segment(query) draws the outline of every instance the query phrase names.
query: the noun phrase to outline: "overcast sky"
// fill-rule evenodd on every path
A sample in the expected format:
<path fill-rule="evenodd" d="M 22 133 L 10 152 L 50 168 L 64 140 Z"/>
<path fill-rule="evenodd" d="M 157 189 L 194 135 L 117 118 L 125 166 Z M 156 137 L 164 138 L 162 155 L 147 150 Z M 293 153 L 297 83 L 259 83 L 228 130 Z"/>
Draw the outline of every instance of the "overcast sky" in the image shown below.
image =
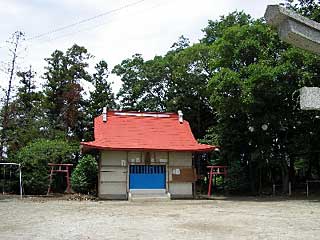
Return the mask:
<path fill-rule="evenodd" d="M 45 63 L 44 58 L 48 57 L 56 49 L 65 50 L 75 43 L 86 47 L 95 57 L 93 61 L 97 62 L 102 59 L 108 62 L 110 71 L 115 64 L 117 64 L 136 53 L 141 53 L 146 60 L 167 52 L 173 43 L 182 35 L 189 38 L 193 44 L 204 35 L 201 31 L 207 24 L 209 19 L 214 20 L 235 10 L 242 10 L 255 18 L 259 18 L 263 16 L 267 5 L 282 2 L 278 0 L 156 0 L 50 0 L 0 0 L 0 69 L 3 69 L 3 62 L 9 61 L 6 43 L 12 33 L 18 30 L 25 32 L 27 38 L 34 38 L 24 42 L 22 49 L 26 48 L 26 51 L 21 50 L 20 58 L 18 64 L 20 69 L 26 69 L 31 64 L 38 74 L 38 85 L 43 81 L 39 78 L 44 70 Z M 113 12 L 73 26 L 60 31 L 55 30 L 111 11 Z M 114 91 L 118 90 L 122 82 L 115 76 L 111 76 Z M 0 72 L 0 85 L 5 88 L 7 76 Z M 52 32 L 40 38 L 40 34 Z"/>

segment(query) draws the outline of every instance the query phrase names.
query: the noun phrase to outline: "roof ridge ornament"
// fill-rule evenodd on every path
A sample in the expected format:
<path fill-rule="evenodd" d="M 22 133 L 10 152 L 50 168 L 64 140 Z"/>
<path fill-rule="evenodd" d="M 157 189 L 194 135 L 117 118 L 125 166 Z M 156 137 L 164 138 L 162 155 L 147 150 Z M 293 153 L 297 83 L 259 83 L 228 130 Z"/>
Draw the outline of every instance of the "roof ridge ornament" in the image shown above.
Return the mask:
<path fill-rule="evenodd" d="M 125 112 L 115 112 L 114 115 L 125 116 L 130 116 L 143 117 L 147 117 L 164 118 L 168 118 L 171 116 L 168 114 L 150 113 L 141 113 Z"/>
<path fill-rule="evenodd" d="M 107 107 L 103 107 L 103 122 L 107 122 Z"/>
<path fill-rule="evenodd" d="M 178 110 L 178 115 L 180 124 L 184 123 L 183 122 L 183 114 L 181 110 Z"/>

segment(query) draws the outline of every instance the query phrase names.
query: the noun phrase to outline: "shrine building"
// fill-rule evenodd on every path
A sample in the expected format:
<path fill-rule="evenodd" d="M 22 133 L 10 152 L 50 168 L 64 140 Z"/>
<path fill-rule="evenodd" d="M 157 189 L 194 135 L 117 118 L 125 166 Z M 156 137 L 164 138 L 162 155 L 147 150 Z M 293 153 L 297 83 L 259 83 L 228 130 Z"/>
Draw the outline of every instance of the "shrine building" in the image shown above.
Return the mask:
<path fill-rule="evenodd" d="M 181 110 L 178 114 L 174 113 L 107 111 L 105 107 L 102 114 L 94 119 L 94 141 L 81 143 L 83 151 L 96 150 L 99 152 L 98 195 L 100 199 L 129 199 L 132 193 L 160 194 L 164 194 L 171 198 L 192 198 L 194 194 L 196 175 L 193 158 L 193 153 L 198 152 L 208 152 L 213 150 L 217 147 L 204 144 L 199 144 L 194 137 L 188 122 L 184 120 Z"/>

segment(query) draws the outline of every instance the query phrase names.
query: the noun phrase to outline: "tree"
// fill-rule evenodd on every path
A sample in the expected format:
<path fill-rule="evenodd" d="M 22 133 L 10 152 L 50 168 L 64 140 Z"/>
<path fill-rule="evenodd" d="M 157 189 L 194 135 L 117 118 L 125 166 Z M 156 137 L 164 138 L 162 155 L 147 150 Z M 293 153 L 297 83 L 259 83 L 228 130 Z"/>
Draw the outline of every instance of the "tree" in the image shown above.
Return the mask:
<path fill-rule="evenodd" d="M 318 145 L 317 141 L 311 143 L 309 133 L 319 131 L 313 123 L 306 123 L 308 118 L 314 119 L 314 112 L 304 113 L 297 109 L 298 104 L 294 96 L 302 85 L 317 85 L 315 76 L 318 76 L 317 61 L 318 57 L 296 48 L 292 48 L 279 40 L 277 34 L 260 20 L 252 20 L 248 24 L 228 26 L 227 24 L 216 24 L 227 28 L 221 30 L 212 45 L 215 55 L 211 61 L 213 76 L 209 83 L 209 89 L 211 93 L 211 104 L 216 107 L 218 120 L 212 131 L 211 136 L 217 140 L 222 149 L 222 158 L 231 166 L 237 164 L 239 172 L 246 176 L 253 192 L 261 192 L 264 186 L 268 186 L 282 178 L 283 191 L 287 192 L 288 181 L 295 182 L 295 172 L 294 163 L 304 151 L 298 151 L 303 145 L 304 149 L 314 149 L 313 144 Z"/>
<path fill-rule="evenodd" d="M 173 46 L 172 44 L 171 49 L 173 49 L 173 51 L 177 52 L 181 50 L 185 49 L 190 46 L 190 40 L 182 35 L 183 36 L 180 36 L 177 42 L 173 43 Z"/>
<path fill-rule="evenodd" d="M 182 110 L 186 119 L 189 121 L 194 134 L 198 138 L 203 137 L 207 128 L 213 124 L 215 120 L 214 115 L 214 108 L 210 105 L 209 98 L 209 93 L 207 87 L 208 82 L 212 76 L 210 61 L 212 58 L 214 53 L 212 47 L 200 43 L 188 47 L 183 50 L 175 51 L 171 51 L 166 54 L 165 58 L 168 63 L 168 67 L 170 70 L 170 79 L 167 90 L 166 103 L 166 107 L 167 111 L 172 111 L 177 112 L 178 110 Z"/>
<path fill-rule="evenodd" d="M 221 16 L 219 20 L 214 21 L 210 20 L 208 22 L 208 26 L 203 29 L 203 31 L 205 35 L 200 41 L 201 42 L 209 45 L 213 43 L 222 36 L 224 32 L 228 27 L 235 26 L 241 26 L 249 24 L 253 21 L 251 18 L 251 16 L 243 12 L 238 12 L 236 11 L 231 13 L 226 16 Z"/>
<path fill-rule="evenodd" d="M 77 166 L 73 172 L 71 176 L 71 179 L 72 189 L 77 192 L 82 193 L 91 193 L 95 191 L 96 182 L 97 182 L 98 165 L 94 157 L 90 155 L 85 155 L 87 156 L 82 157 L 79 162 Z"/>
<path fill-rule="evenodd" d="M 111 109 L 116 107 L 115 99 L 114 95 L 112 91 L 111 84 L 107 81 L 108 79 L 108 75 L 109 75 L 107 62 L 103 61 L 100 61 L 95 67 L 96 73 L 94 73 L 92 78 L 92 82 L 95 88 L 95 90 L 90 92 L 89 109 L 90 115 L 94 117 L 102 113 L 102 108 L 105 107 L 111 108 Z"/>
<path fill-rule="evenodd" d="M 187 38 L 180 37 L 177 43 L 174 43 L 172 47 L 165 56 L 157 56 L 150 60 L 146 61 L 138 54 L 134 55 L 131 59 L 127 59 L 113 69 L 113 72 L 122 78 L 123 84 L 119 92 L 120 106 L 125 109 L 143 111 L 175 111 L 182 110 L 185 114 L 186 119 L 190 121 L 191 126 L 196 136 L 201 137 L 203 136 L 207 127 L 211 125 L 213 121 L 212 109 L 209 103 L 209 95 L 207 91 L 207 84 L 212 73 L 209 66 L 210 57 L 213 53 L 210 47 L 204 44 L 197 44 L 190 46 Z"/>
<path fill-rule="evenodd" d="M 19 83 L 21 87 L 18 87 L 17 93 L 13 101 L 9 105 L 9 112 L 7 129 L 7 133 L 8 155 L 15 154 L 20 148 L 25 146 L 31 141 L 46 136 L 46 132 L 43 131 L 46 125 L 46 120 L 42 113 L 42 103 L 43 97 L 42 93 L 36 91 L 36 87 L 34 83 L 34 78 L 35 74 L 31 68 L 27 71 L 18 72 L 17 75 L 20 79 Z"/>
<path fill-rule="evenodd" d="M 7 132 L 9 113 L 9 104 L 11 99 L 12 83 L 16 70 L 17 53 L 20 46 L 20 42 L 23 38 L 25 34 L 20 31 L 16 31 L 12 36 L 11 43 L 10 41 L 11 46 L 10 51 L 12 59 L 9 68 L 8 72 L 9 76 L 8 83 L 8 87 L 5 94 L 5 98 L 4 105 L 2 113 L 2 118 L 0 135 L 0 159 L 2 160 L 4 156 L 4 152 L 6 154 L 5 148 L 6 150 L 7 146 Z"/>
<path fill-rule="evenodd" d="M 78 143 L 69 143 L 65 141 L 61 140 L 46 140 L 42 139 L 31 143 L 24 147 L 19 150 L 14 160 L 16 162 L 21 163 L 22 169 L 24 186 L 24 190 L 26 194 L 45 194 L 48 188 L 49 180 L 48 176 L 49 170 L 48 163 L 75 163 L 75 154 L 78 150 Z"/>
<path fill-rule="evenodd" d="M 122 86 L 118 94 L 118 98 L 120 98 L 120 102 L 121 108 L 128 110 L 142 110 L 140 106 L 138 106 L 139 101 L 143 94 L 145 88 L 146 82 L 143 77 L 143 71 L 142 67 L 145 62 L 140 54 L 134 54 L 131 59 L 126 59 L 121 62 L 121 64 L 116 65 L 111 72 L 121 77 L 122 82 Z"/>
<path fill-rule="evenodd" d="M 107 62 L 101 60 L 95 67 L 96 72 L 92 75 L 92 82 L 95 88 L 94 91 L 90 91 L 90 96 L 89 100 L 85 102 L 86 107 L 82 110 L 86 112 L 85 120 L 82 128 L 84 131 L 83 140 L 92 140 L 93 136 L 93 121 L 96 116 L 102 113 L 103 106 L 111 109 L 113 109 L 117 107 L 115 100 L 114 93 L 112 92 L 111 83 L 108 82 L 108 75 L 109 75 Z"/>
<path fill-rule="evenodd" d="M 247 181 L 251 183 L 251 189 L 254 193 L 257 190 L 261 191 L 264 177 L 270 177 L 270 175 L 262 173 L 268 168 L 267 164 L 270 160 L 272 144 L 269 142 L 277 138 L 270 133 L 271 128 L 276 126 L 275 122 L 279 121 L 279 115 L 273 111 L 277 108 L 282 105 L 282 96 L 278 96 L 277 89 L 282 82 L 273 83 L 276 76 L 277 57 L 286 49 L 286 45 L 279 44 L 279 40 L 274 32 L 269 29 L 266 25 L 259 20 L 255 20 L 245 25 L 236 25 L 226 27 L 219 38 L 213 44 L 215 51 L 217 57 L 213 60 L 213 76 L 209 83 L 209 88 L 211 92 L 211 102 L 217 109 L 218 122 L 215 127 L 216 134 L 219 136 L 219 145 L 223 146 L 222 157 L 232 166 L 235 161 L 241 174 L 248 177 Z M 267 124 L 269 127 L 267 134 L 260 129 L 263 124 Z M 246 168 L 246 172 L 242 171 Z"/>
<path fill-rule="evenodd" d="M 82 140 L 82 126 L 81 122 L 84 117 L 82 110 L 84 107 L 84 102 L 81 93 L 82 90 L 81 81 L 91 81 L 91 77 L 87 71 L 88 65 L 88 60 L 92 57 L 85 48 L 75 44 L 64 53 L 61 51 L 57 50 L 52 54 L 50 58 L 45 59 L 49 65 L 45 69 L 44 77 L 47 81 L 44 86 L 44 91 L 45 97 L 44 106 L 49 120 L 52 124 L 51 127 L 59 131 L 63 131 L 67 136 Z"/>

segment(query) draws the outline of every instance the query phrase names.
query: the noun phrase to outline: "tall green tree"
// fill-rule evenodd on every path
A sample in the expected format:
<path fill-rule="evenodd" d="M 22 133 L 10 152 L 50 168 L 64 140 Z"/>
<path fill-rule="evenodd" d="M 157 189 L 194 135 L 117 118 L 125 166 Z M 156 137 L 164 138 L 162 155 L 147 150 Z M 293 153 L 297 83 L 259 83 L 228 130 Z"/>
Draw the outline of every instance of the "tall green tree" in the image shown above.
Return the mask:
<path fill-rule="evenodd" d="M 45 59 L 48 65 L 45 67 L 46 71 L 44 75 L 46 82 L 44 86 L 45 101 L 44 102 L 47 116 L 51 123 L 51 127 L 59 131 L 63 132 L 70 137 L 74 137 L 78 139 L 82 139 L 82 129 L 83 125 L 81 124 L 84 117 L 82 109 L 84 108 L 84 101 L 81 93 L 83 89 L 80 81 L 91 81 L 91 77 L 87 70 L 88 66 L 88 60 L 92 57 L 88 52 L 86 48 L 79 46 L 75 44 L 64 53 L 64 52 L 57 50 L 50 57 Z"/>
<path fill-rule="evenodd" d="M 317 85 L 316 80 L 317 73 L 316 66 L 318 57 L 287 45 L 279 40 L 276 32 L 271 29 L 261 20 L 252 20 L 245 24 L 235 24 L 231 27 L 227 24 L 217 24 L 225 27 L 218 35 L 216 39 L 211 45 L 214 49 L 215 55 L 211 62 L 212 69 L 214 73 L 209 83 L 209 89 L 211 93 L 211 104 L 216 107 L 218 120 L 212 130 L 211 135 L 222 147 L 222 157 L 231 167 L 236 166 L 237 170 L 233 174 L 247 176 L 247 187 L 251 186 L 253 192 L 261 192 L 264 186 L 271 186 L 271 182 L 278 182 L 282 178 L 283 191 L 286 193 L 288 181 L 295 182 L 295 163 L 301 154 L 305 154 L 305 150 L 314 148 L 309 140 L 311 132 L 317 131 L 318 127 L 308 120 L 316 117 L 314 112 L 304 113 L 298 109 L 297 95 L 299 88 L 305 85 Z M 300 151 L 299 145 L 304 150 Z M 318 144 L 317 140 L 314 144 Z"/>
<path fill-rule="evenodd" d="M 204 35 L 204 37 L 199 41 L 201 42 L 209 45 L 213 43 L 223 35 L 226 28 L 233 26 L 241 26 L 249 24 L 253 22 L 253 20 L 250 15 L 247 14 L 243 12 L 239 12 L 235 11 L 225 16 L 221 16 L 219 20 L 209 20 L 208 22 L 208 26 L 207 26 L 203 29 Z"/>
<path fill-rule="evenodd" d="M 112 90 L 111 84 L 108 80 L 109 73 L 108 69 L 108 65 L 107 62 L 102 60 L 95 67 L 96 72 L 93 74 L 92 79 L 92 83 L 94 86 L 94 91 L 90 91 L 89 108 L 89 112 L 92 117 L 94 117 L 102 113 L 102 111 L 103 107 L 107 107 L 111 109 L 116 108 L 115 98 L 114 94 Z"/>
<path fill-rule="evenodd" d="M 206 129 L 213 124 L 215 120 L 214 115 L 214 107 L 211 106 L 209 100 L 209 93 L 207 87 L 208 82 L 212 76 L 212 73 L 210 63 L 214 53 L 212 47 L 201 43 L 198 43 L 178 51 L 171 51 L 167 53 L 166 57 L 171 72 L 170 77 L 171 77 L 167 95 L 166 107 L 167 111 L 175 111 L 182 110 L 186 119 L 190 122 L 193 132 L 197 138 L 201 138 L 205 133 Z"/>
<path fill-rule="evenodd" d="M 92 76 L 92 83 L 94 87 L 94 91 L 90 91 L 90 95 L 89 99 L 85 102 L 85 107 L 82 111 L 86 113 L 85 115 L 85 119 L 82 124 L 83 136 L 82 140 L 93 140 L 93 124 L 94 118 L 102 113 L 103 106 L 109 109 L 116 109 L 117 107 L 114 94 L 112 90 L 111 84 L 108 80 L 109 73 L 108 69 L 108 65 L 106 61 L 102 60 L 95 66 L 95 72 Z"/>
<path fill-rule="evenodd" d="M 140 54 L 136 54 L 129 58 L 124 60 L 113 68 L 112 73 L 113 73 L 121 77 L 122 82 L 122 86 L 117 96 L 120 101 L 121 108 L 128 110 L 142 110 L 142 107 L 139 106 L 139 103 L 143 95 L 144 89 L 145 89 L 146 81 L 143 76 L 143 70 L 144 60 Z"/>
<path fill-rule="evenodd" d="M 44 137 L 46 132 L 44 131 L 46 124 L 46 120 L 43 114 L 42 103 L 43 97 L 42 93 L 37 91 L 34 81 L 35 72 L 33 72 L 31 68 L 27 71 L 22 71 L 17 73 L 17 75 L 20 79 L 19 84 L 16 95 L 14 99 L 9 105 L 9 109 L 8 128 L 7 132 L 8 138 L 8 154 L 13 154 L 22 147 L 26 146 L 29 142 L 40 137 Z"/>
<path fill-rule="evenodd" d="M 181 110 L 185 113 L 185 118 L 190 121 L 192 129 L 197 137 L 202 137 L 207 127 L 211 125 L 213 121 L 213 112 L 209 102 L 209 95 L 206 87 L 212 73 L 209 66 L 212 52 L 210 46 L 203 44 L 196 44 L 189 47 L 189 41 L 184 37 L 180 37 L 178 42 L 174 43 L 165 56 L 157 56 L 150 60 L 146 61 L 138 54 L 134 55 L 131 59 L 127 59 L 113 69 L 113 72 L 122 78 L 123 85 L 119 92 L 120 106 L 125 109 L 149 111 L 175 111 Z"/>

